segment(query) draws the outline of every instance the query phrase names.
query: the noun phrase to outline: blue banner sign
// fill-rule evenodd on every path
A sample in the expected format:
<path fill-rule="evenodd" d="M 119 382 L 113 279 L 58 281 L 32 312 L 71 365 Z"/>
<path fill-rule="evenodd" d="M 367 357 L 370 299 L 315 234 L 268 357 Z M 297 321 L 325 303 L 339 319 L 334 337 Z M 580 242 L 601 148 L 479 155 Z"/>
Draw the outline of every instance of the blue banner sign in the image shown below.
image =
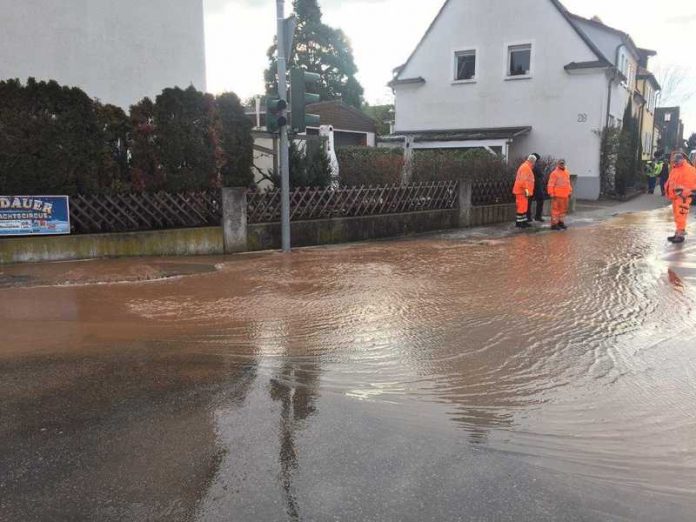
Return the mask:
<path fill-rule="evenodd" d="M 0 236 L 43 235 L 70 234 L 69 198 L 65 196 L 0 196 Z"/>

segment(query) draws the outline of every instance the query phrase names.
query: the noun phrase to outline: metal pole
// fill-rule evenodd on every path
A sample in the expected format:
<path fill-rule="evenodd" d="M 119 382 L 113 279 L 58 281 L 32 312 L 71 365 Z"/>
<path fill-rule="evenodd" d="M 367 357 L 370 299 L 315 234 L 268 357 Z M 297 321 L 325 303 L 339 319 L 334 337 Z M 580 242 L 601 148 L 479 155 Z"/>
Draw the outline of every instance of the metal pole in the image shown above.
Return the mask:
<path fill-rule="evenodd" d="M 279 157 L 281 181 L 281 213 L 282 247 L 282 252 L 290 252 L 291 248 L 290 223 L 289 170 L 289 153 L 288 132 L 287 125 L 283 125 L 280 129 Z M 276 0 L 277 8 L 277 62 L 278 84 L 278 95 L 280 99 L 287 101 L 287 91 L 286 72 L 287 68 L 285 50 L 284 0 Z"/>

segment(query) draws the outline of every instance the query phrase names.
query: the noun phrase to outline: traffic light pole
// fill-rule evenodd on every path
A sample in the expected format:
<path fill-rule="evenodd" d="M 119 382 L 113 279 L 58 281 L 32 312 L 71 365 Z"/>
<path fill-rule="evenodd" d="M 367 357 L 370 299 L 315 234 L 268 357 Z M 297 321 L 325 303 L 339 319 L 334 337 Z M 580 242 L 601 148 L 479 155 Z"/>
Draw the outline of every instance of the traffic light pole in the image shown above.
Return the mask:
<path fill-rule="evenodd" d="M 281 179 L 281 213 L 282 247 L 283 252 L 290 252 L 291 248 L 290 221 L 289 152 L 288 129 L 287 124 L 280 127 L 279 160 L 279 167 Z M 277 10 L 277 62 L 278 84 L 278 95 L 281 100 L 287 101 L 287 82 L 286 78 L 287 66 L 287 58 L 285 54 L 285 40 L 284 0 L 276 0 Z"/>

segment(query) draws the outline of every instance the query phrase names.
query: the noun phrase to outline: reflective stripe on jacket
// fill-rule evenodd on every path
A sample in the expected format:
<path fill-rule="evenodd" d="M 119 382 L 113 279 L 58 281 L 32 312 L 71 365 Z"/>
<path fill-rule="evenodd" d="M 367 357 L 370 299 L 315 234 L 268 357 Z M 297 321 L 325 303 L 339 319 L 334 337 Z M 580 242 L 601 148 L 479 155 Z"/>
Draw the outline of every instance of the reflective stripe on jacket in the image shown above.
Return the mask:
<path fill-rule="evenodd" d="M 557 197 L 568 198 L 572 192 L 572 189 L 569 170 L 557 168 L 550 174 L 547 190 L 551 197 Z"/>
<path fill-rule="evenodd" d="M 684 161 L 681 166 L 672 168 L 670 174 L 666 187 L 666 192 L 669 199 L 674 200 L 679 197 L 678 191 L 681 190 L 685 196 L 689 196 L 694 192 L 696 192 L 696 169 Z"/>

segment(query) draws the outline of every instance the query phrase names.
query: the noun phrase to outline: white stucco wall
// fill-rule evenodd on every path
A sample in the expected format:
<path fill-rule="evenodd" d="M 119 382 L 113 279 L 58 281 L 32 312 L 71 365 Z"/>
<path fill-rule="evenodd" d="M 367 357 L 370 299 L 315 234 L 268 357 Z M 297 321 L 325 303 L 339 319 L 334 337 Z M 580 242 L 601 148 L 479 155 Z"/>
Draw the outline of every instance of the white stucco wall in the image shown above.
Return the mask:
<path fill-rule="evenodd" d="M 514 143 L 511 149 L 511 157 L 522 156 L 532 152 L 566 158 L 573 173 L 579 175 L 578 196 L 595 199 L 599 194 L 599 168 L 600 136 L 606 116 L 608 82 L 604 72 L 596 71 L 567 73 L 563 67 L 570 62 L 593 61 L 597 58 L 550 1 L 520 0 L 513 2 L 490 2 L 486 0 L 452 0 L 401 74 L 401 78 L 424 77 L 426 84 L 396 86 L 396 133 L 403 131 L 460 129 L 533 126 L 532 134 Z M 506 80 L 507 46 L 523 43 L 532 43 L 532 78 Z M 475 83 L 453 84 L 454 50 L 477 49 L 476 79 Z"/>
<path fill-rule="evenodd" d="M 261 173 L 267 173 L 275 170 L 275 158 L 274 154 L 258 150 L 254 150 L 254 167 L 255 183 L 260 190 L 264 190 L 271 187 L 272 183 L 262 177 Z M 272 151 L 276 150 L 276 141 L 272 135 L 264 132 L 254 132 L 254 144 Z"/>
<path fill-rule="evenodd" d="M 178 86 L 184 88 L 192 84 L 200 90 L 206 90 L 204 29 L 202 0 L 0 0 L 0 79 L 17 78 L 23 81 L 32 76 L 40 80 L 54 79 L 62 84 L 80 87 L 91 96 L 126 108 L 146 96 L 154 96 L 166 87 Z"/>

